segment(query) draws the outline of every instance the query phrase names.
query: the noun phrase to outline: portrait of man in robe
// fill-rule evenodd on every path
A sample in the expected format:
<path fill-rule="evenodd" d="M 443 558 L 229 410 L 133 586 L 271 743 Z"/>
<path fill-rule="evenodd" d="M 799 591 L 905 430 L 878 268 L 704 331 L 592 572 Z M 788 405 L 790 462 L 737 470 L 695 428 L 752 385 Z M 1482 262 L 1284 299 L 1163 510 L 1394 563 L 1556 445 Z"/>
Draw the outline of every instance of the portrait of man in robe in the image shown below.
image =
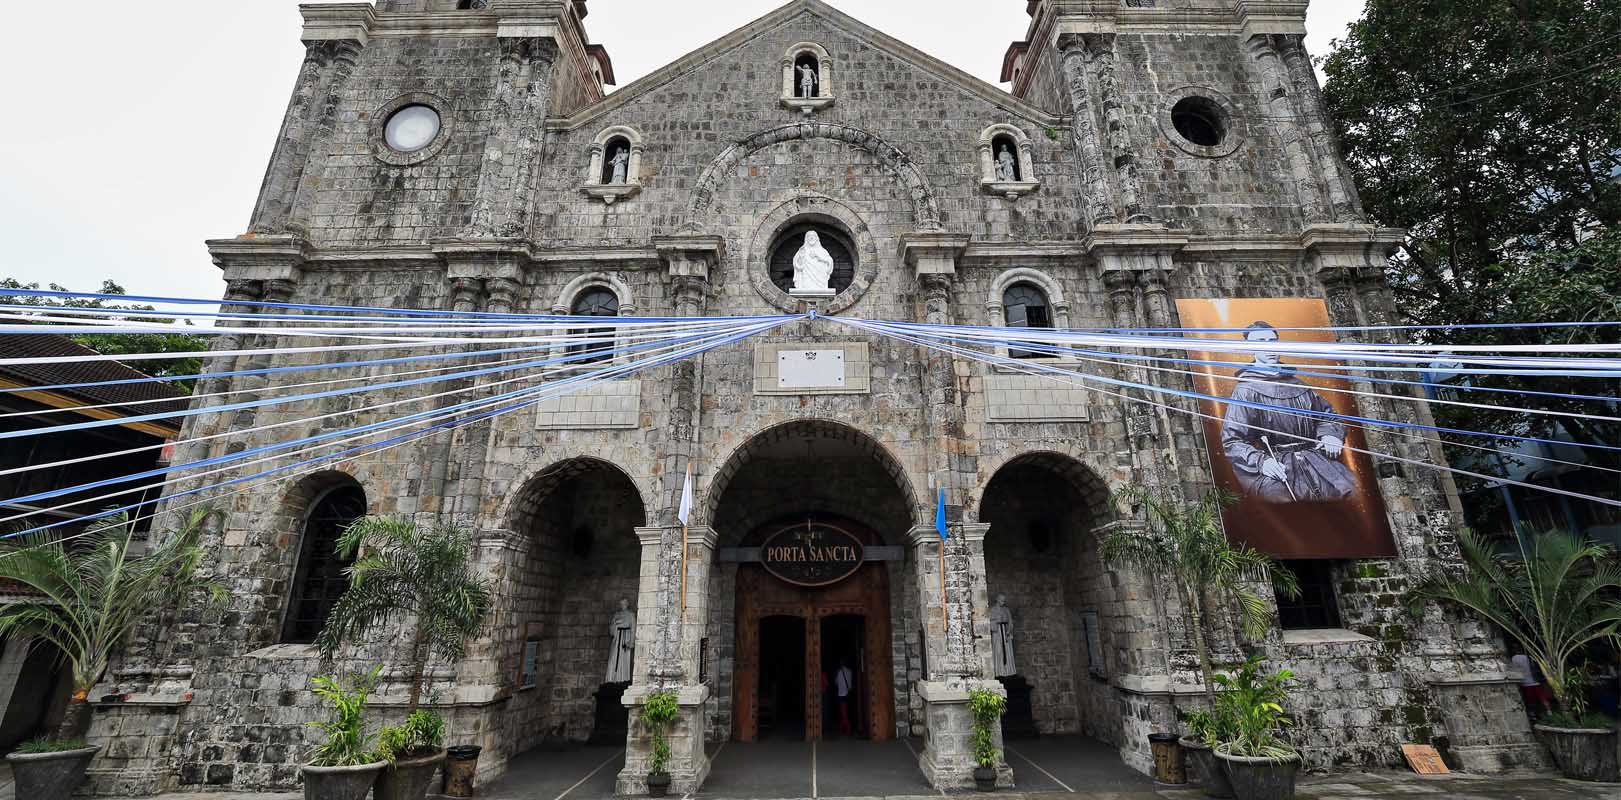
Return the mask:
<path fill-rule="evenodd" d="M 1189 336 L 1247 343 L 1210 351 L 1190 351 L 1199 406 L 1212 473 L 1217 485 L 1237 498 L 1223 515 L 1228 537 L 1283 559 L 1332 559 L 1394 556 L 1394 544 L 1363 427 L 1350 418 L 1378 415 L 1360 412 L 1340 362 L 1291 354 L 1291 344 L 1337 342 L 1324 301 L 1313 298 L 1177 300 L 1181 327 L 1190 329 Z"/>

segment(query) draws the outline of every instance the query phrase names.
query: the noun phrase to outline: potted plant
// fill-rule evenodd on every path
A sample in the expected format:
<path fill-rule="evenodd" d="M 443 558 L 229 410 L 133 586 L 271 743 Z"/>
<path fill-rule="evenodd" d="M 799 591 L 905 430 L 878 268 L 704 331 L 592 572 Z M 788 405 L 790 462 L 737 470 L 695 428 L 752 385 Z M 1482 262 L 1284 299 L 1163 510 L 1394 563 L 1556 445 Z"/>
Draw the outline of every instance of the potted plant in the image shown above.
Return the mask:
<path fill-rule="evenodd" d="M 976 788 L 984 793 L 996 789 L 997 776 L 997 766 L 1003 755 L 995 745 L 994 733 L 1005 711 L 1007 699 L 995 691 L 987 688 L 970 689 L 968 707 L 974 719 L 972 726 L 973 754 L 976 767 L 973 773 Z"/>
<path fill-rule="evenodd" d="M 1206 629 L 1210 599 L 1237 609 L 1244 634 L 1257 639 L 1264 636 L 1273 623 L 1272 604 L 1252 587 L 1270 575 L 1274 589 L 1291 597 L 1298 595 L 1298 583 L 1292 572 L 1274 568 L 1272 558 L 1252 548 L 1234 546 L 1227 538 L 1221 523 L 1222 509 L 1237 501 L 1236 495 L 1220 490 L 1210 490 L 1191 509 L 1158 498 L 1142 487 L 1130 487 L 1119 492 L 1116 498 L 1145 515 L 1143 529 L 1116 529 L 1102 543 L 1102 554 L 1109 565 L 1138 568 L 1175 589 L 1190 629 L 1199 662 L 1208 708 L 1216 708 L 1216 690 Z"/>
<path fill-rule="evenodd" d="M 375 746 L 376 736 L 365 733 L 364 707 L 382 669 L 381 664 L 364 676 L 353 676 L 347 689 L 334 677 L 319 676 L 312 679 L 312 691 L 331 708 L 327 721 L 313 721 L 308 724 L 320 729 L 325 738 L 311 750 L 311 757 L 301 769 L 305 800 L 363 800 L 388 762 Z"/>
<path fill-rule="evenodd" d="M 639 719 L 648 732 L 651 739 L 651 757 L 646 783 L 650 797 L 665 797 L 672 778 L 666 770 L 671 757 L 670 748 L 665 736 L 669 726 L 675 721 L 678 713 L 677 694 L 671 690 L 651 693 L 645 701 Z"/>
<path fill-rule="evenodd" d="M 424 678 L 430 653 L 455 662 L 465 655 L 467 642 L 478 633 L 491 605 L 487 584 L 475 576 L 470 556 L 474 549 L 470 533 L 451 525 L 419 526 L 405 519 L 373 516 L 363 518 L 347 528 L 336 546 L 342 557 L 362 553 L 347 570 L 350 586 L 334 607 L 317 638 L 317 646 L 328 659 L 346 642 L 360 639 L 375 626 L 401 618 L 409 621 L 411 670 L 406 723 L 388 732 L 384 750 L 392 755 L 389 767 L 379 779 L 379 800 L 423 800 L 434 772 L 444 762 L 444 721 L 438 714 L 420 709 Z M 392 742 L 407 749 L 398 753 L 389 748 Z"/>
<path fill-rule="evenodd" d="M 0 577 L 26 585 L 38 594 L 0 607 L 0 635 L 26 637 L 57 649 L 71 671 L 71 696 L 60 724 L 50 736 L 32 740 L 7 757 L 14 775 L 17 796 L 35 800 L 63 800 L 82 783 L 89 764 L 100 748 L 88 745 L 84 737 L 89 721 L 89 692 L 106 672 L 111 654 L 135 627 L 155 617 L 161 609 L 202 591 L 217 599 L 224 593 L 198 572 L 205 553 L 198 543 L 204 526 L 216 513 L 201 507 L 191 510 L 178 530 L 164 536 L 153 533 L 142 556 L 132 552 L 142 545 L 134 540 L 134 526 L 122 513 L 99 520 L 73 539 L 72 546 L 56 532 L 42 531 L 5 541 L 0 547 Z"/>
<path fill-rule="evenodd" d="M 1621 572 L 1612 549 L 1560 531 L 1519 538 L 1517 558 L 1500 558 L 1485 540 L 1466 530 L 1459 538 L 1464 568 L 1459 574 L 1437 573 L 1417 588 L 1415 599 L 1432 599 L 1471 610 L 1495 624 L 1520 643 L 1541 672 L 1556 706 L 1533 726 L 1565 776 L 1576 780 L 1620 781 L 1615 728 L 1607 717 L 1587 711 L 1585 691 L 1572 683 L 1574 657 L 1590 643 L 1621 640 Z"/>
<path fill-rule="evenodd" d="M 1189 733 L 1179 740 L 1187 759 L 1192 765 L 1199 778 L 1201 790 L 1206 797 L 1219 798 L 1234 798 L 1233 789 L 1224 769 L 1214 753 L 1212 745 L 1230 736 L 1232 726 L 1227 709 L 1220 707 L 1213 710 L 1199 710 L 1188 713 L 1184 720 Z"/>
<path fill-rule="evenodd" d="M 420 800 L 425 797 L 435 771 L 445 760 L 446 752 L 443 746 L 445 724 L 442 717 L 429 711 L 420 709 L 409 714 L 401 724 L 384 728 L 379 735 L 379 748 L 389 764 L 378 776 L 375 788 L 375 800 Z"/>
<path fill-rule="evenodd" d="M 1214 681 L 1223 688 L 1217 697 L 1219 713 L 1231 721 L 1232 729 L 1215 744 L 1214 753 L 1225 769 L 1235 797 L 1239 800 L 1292 800 L 1295 796 L 1295 784 L 1301 761 L 1299 753 L 1278 737 L 1282 728 L 1290 723 L 1283 706 L 1293 682 L 1293 673 L 1285 668 L 1271 673 L 1262 670 L 1260 657 L 1251 657 L 1232 675 L 1216 675 Z"/>

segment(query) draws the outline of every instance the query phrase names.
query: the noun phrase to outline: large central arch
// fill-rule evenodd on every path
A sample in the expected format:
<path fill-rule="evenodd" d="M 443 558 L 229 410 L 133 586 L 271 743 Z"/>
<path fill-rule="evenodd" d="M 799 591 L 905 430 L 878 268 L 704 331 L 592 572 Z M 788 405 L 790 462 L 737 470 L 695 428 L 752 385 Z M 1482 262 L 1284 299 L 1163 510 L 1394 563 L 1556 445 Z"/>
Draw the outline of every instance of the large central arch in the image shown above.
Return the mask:
<path fill-rule="evenodd" d="M 936 194 L 927 176 L 905 152 L 876 135 L 861 129 L 838 124 L 815 122 L 800 122 L 772 128 L 752 134 L 727 147 L 704 171 L 694 185 L 686 212 L 686 224 L 689 229 L 703 229 L 698 219 L 710 209 L 720 184 L 745 158 L 762 149 L 784 141 L 821 138 L 844 142 L 869 152 L 897 174 L 912 199 L 915 220 L 920 231 L 941 228 L 941 217 Z"/>

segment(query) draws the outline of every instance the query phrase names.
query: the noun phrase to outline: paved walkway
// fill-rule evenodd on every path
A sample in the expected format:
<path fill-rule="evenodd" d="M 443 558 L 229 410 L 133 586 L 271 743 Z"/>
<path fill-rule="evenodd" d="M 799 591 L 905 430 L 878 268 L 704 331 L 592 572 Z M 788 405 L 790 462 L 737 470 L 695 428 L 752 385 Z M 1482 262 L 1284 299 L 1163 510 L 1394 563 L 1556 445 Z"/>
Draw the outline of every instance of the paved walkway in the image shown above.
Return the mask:
<path fill-rule="evenodd" d="M 946 794 L 929 788 L 916 767 L 917 740 L 885 742 L 770 742 L 754 744 L 726 743 L 710 750 L 715 766 L 698 800 L 850 800 L 858 798 L 893 800 L 938 800 Z M 1195 800 L 1203 795 L 1196 789 L 1155 789 L 1148 780 L 1123 766 L 1113 750 L 1085 738 L 1047 737 L 1015 743 L 1007 752 L 1021 783 L 1016 789 L 989 795 L 999 800 Z M 1458 774 L 1431 778 L 1393 772 L 1304 776 L 1297 797 L 1306 800 L 1621 800 L 1621 784 L 1591 784 L 1538 775 L 1495 777 Z M 583 747 L 561 751 L 533 752 L 515 759 L 504 778 L 477 791 L 478 800 L 605 800 L 612 798 L 615 779 L 623 764 L 623 748 Z M 160 796 L 160 800 L 301 800 L 302 793 L 183 793 Z M 0 761 L 0 800 L 15 800 L 9 769 Z"/>

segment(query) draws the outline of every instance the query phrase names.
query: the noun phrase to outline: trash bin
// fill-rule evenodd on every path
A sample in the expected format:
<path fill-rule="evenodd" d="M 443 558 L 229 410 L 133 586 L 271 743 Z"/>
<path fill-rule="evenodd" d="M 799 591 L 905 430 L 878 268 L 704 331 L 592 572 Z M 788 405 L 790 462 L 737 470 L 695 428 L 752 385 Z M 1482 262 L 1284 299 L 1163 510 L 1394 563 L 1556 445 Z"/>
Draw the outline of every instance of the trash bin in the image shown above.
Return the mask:
<path fill-rule="evenodd" d="M 468 798 L 473 796 L 477 762 L 482 747 L 474 745 L 447 747 L 442 790 L 444 794 L 451 797 Z"/>
<path fill-rule="evenodd" d="M 1148 736 L 1155 765 L 1155 783 L 1168 786 L 1178 786 L 1186 784 L 1187 780 L 1183 752 L 1176 734 L 1164 733 L 1155 733 Z"/>

